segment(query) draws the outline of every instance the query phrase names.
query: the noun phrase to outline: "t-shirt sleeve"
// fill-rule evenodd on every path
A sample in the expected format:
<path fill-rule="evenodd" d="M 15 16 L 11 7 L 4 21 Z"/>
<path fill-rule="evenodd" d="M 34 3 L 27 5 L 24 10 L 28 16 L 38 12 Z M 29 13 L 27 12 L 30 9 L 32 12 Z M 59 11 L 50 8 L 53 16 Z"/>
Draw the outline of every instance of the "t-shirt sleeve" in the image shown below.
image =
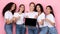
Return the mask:
<path fill-rule="evenodd" d="M 50 20 L 54 23 L 55 23 L 55 19 L 53 15 L 51 14 L 49 17 Z"/>
<path fill-rule="evenodd" d="M 9 19 L 9 13 L 7 11 L 4 16 L 5 19 Z"/>
<path fill-rule="evenodd" d="M 14 13 L 13 17 L 18 17 L 20 15 L 18 13 Z"/>
<path fill-rule="evenodd" d="M 35 12 L 35 15 L 38 15 L 38 12 Z"/>
<path fill-rule="evenodd" d="M 25 17 L 29 14 L 28 13 L 24 13 L 24 17 L 27 18 Z"/>
<path fill-rule="evenodd" d="M 38 18 L 38 22 L 39 22 L 43 19 L 45 19 L 45 15 L 43 14 L 41 14 Z"/>

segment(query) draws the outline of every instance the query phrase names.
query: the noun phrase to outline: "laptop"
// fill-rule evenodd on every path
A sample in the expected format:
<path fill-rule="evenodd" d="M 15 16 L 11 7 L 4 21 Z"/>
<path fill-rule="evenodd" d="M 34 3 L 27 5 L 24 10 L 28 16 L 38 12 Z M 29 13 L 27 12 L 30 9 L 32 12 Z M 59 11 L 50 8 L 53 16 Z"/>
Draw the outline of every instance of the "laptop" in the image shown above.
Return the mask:
<path fill-rule="evenodd" d="M 25 25 L 28 26 L 36 26 L 37 20 L 38 19 L 30 18 L 25 18 Z"/>

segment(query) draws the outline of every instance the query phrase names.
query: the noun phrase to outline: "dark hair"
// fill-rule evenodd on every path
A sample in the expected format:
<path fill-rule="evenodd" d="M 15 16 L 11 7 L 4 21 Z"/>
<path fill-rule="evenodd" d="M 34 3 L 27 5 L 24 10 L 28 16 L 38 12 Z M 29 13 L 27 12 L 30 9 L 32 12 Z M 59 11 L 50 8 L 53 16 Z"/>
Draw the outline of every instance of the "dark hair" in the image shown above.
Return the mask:
<path fill-rule="evenodd" d="M 36 12 L 37 10 L 36 9 L 38 5 L 41 9 L 41 12 L 44 12 L 43 7 L 42 5 L 38 3 L 37 5 L 36 3 L 35 10 Z"/>
<path fill-rule="evenodd" d="M 18 7 L 21 8 L 19 7 L 24 6 L 24 10 L 22 12 L 23 14 L 25 10 L 25 6 L 26 5 L 22 4 Z M 20 10 L 19 8 L 18 13 Z"/>
<path fill-rule="evenodd" d="M 15 4 L 15 9 L 11 11 L 13 15 L 16 9 L 16 4 L 12 2 L 8 3 L 4 8 L 2 13 L 3 15 L 3 17 L 6 11 L 11 9 L 12 5 Z"/>
<path fill-rule="evenodd" d="M 53 14 L 54 18 L 56 16 L 54 15 L 52 6 L 48 5 L 46 8 L 46 10 L 48 6 L 51 10 L 51 12 L 49 13 Z"/>
<path fill-rule="evenodd" d="M 36 3 L 32 2 L 28 5 L 31 6 L 29 5 L 34 4 L 34 8 L 35 6 L 35 4 Z M 35 7 L 34 9 L 35 12 Z"/>

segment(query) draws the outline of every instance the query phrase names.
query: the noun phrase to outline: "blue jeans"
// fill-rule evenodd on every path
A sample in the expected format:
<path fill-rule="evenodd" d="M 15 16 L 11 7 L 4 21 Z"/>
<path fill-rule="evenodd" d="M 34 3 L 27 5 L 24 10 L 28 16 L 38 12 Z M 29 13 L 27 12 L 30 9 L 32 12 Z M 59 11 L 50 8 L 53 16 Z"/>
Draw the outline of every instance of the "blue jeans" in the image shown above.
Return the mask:
<path fill-rule="evenodd" d="M 12 34 L 13 30 L 12 24 L 5 24 L 5 28 L 4 26 L 6 33 L 7 34 Z"/>
<path fill-rule="evenodd" d="M 40 34 L 47 34 L 48 30 L 48 29 L 47 25 L 46 27 L 41 27 L 40 30 Z"/>
<path fill-rule="evenodd" d="M 28 26 L 28 34 L 38 34 L 38 30 L 37 27 L 32 27 Z"/>
<path fill-rule="evenodd" d="M 16 23 L 16 34 L 25 34 L 25 31 L 26 29 L 24 25 L 17 25 Z"/>
<path fill-rule="evenodd" d="M 57 31 L 55 27 L 50 27 L 49 30 L 48 34 L 58 34 Z"/>

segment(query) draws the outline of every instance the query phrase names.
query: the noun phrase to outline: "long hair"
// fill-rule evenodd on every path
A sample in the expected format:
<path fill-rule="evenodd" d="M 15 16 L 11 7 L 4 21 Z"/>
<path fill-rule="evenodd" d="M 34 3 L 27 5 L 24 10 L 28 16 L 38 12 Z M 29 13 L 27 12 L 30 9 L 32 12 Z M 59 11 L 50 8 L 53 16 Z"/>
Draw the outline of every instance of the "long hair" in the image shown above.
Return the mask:
<path fill-rule="evenodd" d="M 18 7 L 21 8 L 19 7 L 24 6 L 24 10 L 22 12 L 23 14 L 25 10 L 25 6 L 26 5 L 22 4 Z M 19 8 L 18 13 L 20 10 Z"/>
<path fill-rule="evenodd" d="M 3 15 L 4 17 L 4 15 L 7 10 L 11 10 L 12 5 L 15 4 L 15 9 L 11 11 L 13 15 L 16 9 L 16 4 L 12 2 L 8 3 L 4 8 L 2 13 Z"/>
<path fill-rule="evenodd" d="M 36 8 L 37 8 L 38 5 L 40 9 L 41 7 L 41 12 L 44 12 L 43 7 L 42 5 L 38 3 L 37 5 L 36 3 L 35 10 L 37 12 Z"/>
<path fill-rule="evenodd" d="M 46 8 L 46 10 L 48 6 L 51 10 L 51 12 L 50 13 L 55 17 L 52 6 L 48 5 Z"/>

